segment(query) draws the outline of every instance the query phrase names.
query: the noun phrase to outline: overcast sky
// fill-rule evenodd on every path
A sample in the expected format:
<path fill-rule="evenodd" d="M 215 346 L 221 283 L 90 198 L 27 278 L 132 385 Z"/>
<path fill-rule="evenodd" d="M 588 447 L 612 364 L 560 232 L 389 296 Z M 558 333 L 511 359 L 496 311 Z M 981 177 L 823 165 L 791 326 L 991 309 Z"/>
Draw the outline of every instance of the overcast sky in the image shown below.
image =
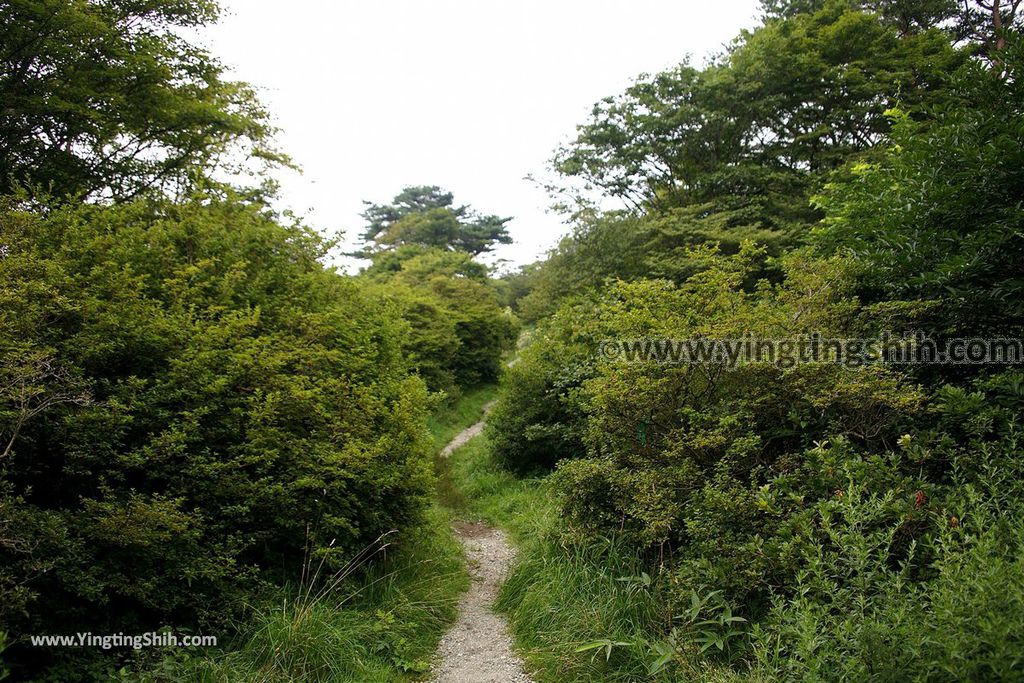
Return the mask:
<path fill-rule="evenodd" d="M 385 203 L 405 185 L 438 184 L 482 212 L 515 217 L 509 226 L 516 243 L 499 249 L 496 256 L 518 265 L 540 258 L 567 230 L 557 215 L 546 212 L 550 198 L 524 176 L 544 176 L 554 148 L 571 137 L 576 125 L 585 121 L 594 101 L 622 91 L 638 74 L 668 68 L 691 55 L 696 64 L 720 50 L 742 29 L 756 25 L 757 0 L 322 0 L 221 0 L 226 11 L 219 24 L 203 32 L 203 43 L 232 69 L 232 76 L 256 85 L 279 127 L 279 144 L 303 169 L 302 174 L 281 172 L 282 202 L 325 232 L 343 230 L 350 242 L 360 233 L 362 199 Z"/>

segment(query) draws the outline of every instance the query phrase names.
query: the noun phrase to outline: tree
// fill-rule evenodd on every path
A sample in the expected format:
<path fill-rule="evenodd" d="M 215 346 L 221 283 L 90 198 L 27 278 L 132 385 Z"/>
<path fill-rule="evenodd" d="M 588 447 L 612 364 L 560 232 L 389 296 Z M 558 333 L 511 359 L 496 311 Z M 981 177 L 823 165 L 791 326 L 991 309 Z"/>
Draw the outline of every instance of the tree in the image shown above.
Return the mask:
<path fill-rule="evenodd" d="M 1022 75 L 1024 52 L 1019 41 L 1009 44 L 1003 52 L 1008 78 L 975 62 L 967 67 L 952 81 L 960 101 L 936 108 L 920 122 L 902 111 L 890 112 L 896 122 L 891 142 L 875 162 L 857 164 L 829 185 L 818 201 L 828 214 L 815 239 L 821 249 L 853 252 L 862 263 L 861 294 L 865 300 L 902 313 L 892 324 L 946 336 L 1020 336 L 1024 317 L 1024 281 L 1021 277 L 1024 189 L 1024 120 Z"/>
<path fill-rule="evenodd" d="M 904 35 L 915 32 L 949 25 L 950 18 L 956 15 L 960 8 L 957 0 L 866 0 L 859 2 L 850 0 L 847 4 L 852 8 L 876 14 L 895 27 Z M 793 17 L 798 14 L 816 12 L 826 4 L 826 0 L 762 0 L 761 4 L 764 17 L 768 20 Z"/>
<path fill-rule="evenodd" d="M 508 244 L 512 242 L 505 225 L 512 219 L 491 215 L 479 215 L 468 206 L 454 206 L 453 194 L 435 186 L 405 187 L 389 204 L 381 205 L 365 202 L 367 207 L 362 216 L 368 222 L 363 237 L 366 245 L 361 255 L 368 255 L 379 251 L 393 249 L 403 245 L 414 245 L 466 252 L 475 255 L 491 251 L 495 244 Z"/>
<path fill-rule="evenodd" d="M 889 128 L 883 111 L 898 100 L 910 108 L 941 98 L 940 81 L 967 57 L 951 47 L 948 36 L 936 29 L 905 36 L 873 14 L 861 11 L 843 0 L 828 0 L 813 11 L 770 21 L 761 28 L 744 34 L 727 54 L 703 70 L 687 64 L 641 79 L 622 94 L 596 104 L 589 122 L 579 127 L 576 139 L 556 154 L 555 168 L 567 177 L 619 199 L 638 211 L 661 211 L 682 206 L 699 207 L 697 218 L 726 217 L 722 228 L 765 229 L 780 232 L 800 232 L 821 215 L 809 208 L 807 198 L 822 178 L 853 155 L 871 148 Z"/>
<path fill-rule="evenodd" d="M 273 131 L 250 86 L 225 79 L 222 64 L 182 37 L 179 29 L 201 26 L 215 19 L 219 10 L 213 0 L 0 0 L 0 193 L 7 194 L 16 186 L 29 184 L 55 196 L 125 200 L 149 191 L 181 192 L 214 176 L 219 169 L 230 173 L 242 168 L 230 158 L 278 163 L 286 160 L 268 146 Z"/>
<path fill-rule="evenodd" d="M 1013 33 L 1019 31 L 1024 20 L 1024 13 L 1017 12 L 1021 6 L 1021 0 L 975 0 L 971 2 L 964 2 L 957 26 L 960 36 L 976 43 L 978 53 L 984 56 L 997 68 L 1001 65 L 1001 52 L 1006 49 L 1008 37 Z"/>
<path fill-rule="evenodd" d="M 81 380 L 56 363 L 51 354 L 35 349 L 18 348 L 4 344 L 0 358 L 0 442 L 0 464 L 9 455 L 22 428 L 32 419 L 63 404 L 86 405 L 90 404 L 90 397 Z"/>
<path fill-rule="evenodd" d="M 528 320 L 552 313 L 563 300 L 599 286 L 608 278 L 664 277 L 680 284 L 701 265 L 688 256 L 693 246 L 716 243 L 725 254 L 736 253 L 745 239 L 764 245 L 774 257 L 807 238 L 823 211 L 809 201 L 832 174 L 854 156 L 869 155 L 891 127 L 885 109 L 898 103 L 912 111 L 921 111 L 955 99 L 944 85 L 949 73 L 968 59 L 968 53 L 953 48 L 949 34 L 931 26 L 904 33 L 885 17 L 844 0 L 778 3 L 764 26 L 741 35 L 730 51 L 702 70 L 686 63 L 652 76 L 643 76 L 622 94 L 599 101 L 586 124 L 579 126 L 576 139 L 556 152 L 555 169 L 586 193 L 592 190 L 622 201 L 626 210 L 599 212 L 582 196 L 574 230 L 529 277 L 531 292 L 520 296 L 519 309 Z M 756 277 L 778 277 L 769 261 Z"/>
<path fill-rule="evenodd" d="M 1006 47 L 1007 34 L 1020 28 L 1022 17 L 1018 12 L 1022 0 L 866 0 L 859 2 L 851 0 L 847 3 L 852 8 L 877 14 L 884 22 L 898 30 L 902 36 L 934 29 L 946 31 L 957 43 L 967 43 L 975 54 L 985 57 L 994 63 L 998 61 L 997 53 Z M 802 13 L 814 13 L 827 4 L 827 0 L 762 0 L 762 10 L 766 20 L 787 19 Z"/>

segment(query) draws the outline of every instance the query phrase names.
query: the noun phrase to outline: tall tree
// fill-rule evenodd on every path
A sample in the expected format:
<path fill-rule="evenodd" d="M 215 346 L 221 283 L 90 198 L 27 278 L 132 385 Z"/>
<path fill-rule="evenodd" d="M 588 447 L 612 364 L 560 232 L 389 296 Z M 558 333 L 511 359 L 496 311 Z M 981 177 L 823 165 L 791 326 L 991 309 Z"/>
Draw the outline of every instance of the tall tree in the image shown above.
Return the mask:
<path fill-rule="evenodd" d="M 466 205 L 456 206 L 452 194 L 436 186 L 412 186 L 404 188 L 389 204 L 379 205 L 364 201 L 367 207 L 362 216 L 368 222 L 363 237 L 366 245 L 361 255 L 368 255 L 406 245 L 414 245 L 466 252 L 475 255 L 491 251 L 495 244 L 507 244 L 512 242 L 505 225 L 512 219 L 491 215 L 480 215 Z"/>
<path fill-rule="evenodd" d="M 736 219 L 776 228 L 815 217 L 801 208 L 815 179 L 845 163 L 850 155 L 874 146 L 890 126 L 883 112 L 898 101 L 910 107 L 942 96 L 936 87 L 965 57 L 952 48 L 946 35 L 936 30 L 904 36 L 876 15 L 851 7 L 847 0 L 828 0 L 818 10 L 773 20 L 757 30 L 745 33 L 729 53 L 704 70 L 687 64 L 640 80 L 620 96 L 610 97 L 595 105 L 590 122 L 579 127 L 576 139 L 557 153 L 555 163 L 561 173 L 643 209 L 706 205 L 701 214 L 748 209 Z"/>
<path fill-rule="evenodd" d="M 273 163 L 285 160 L 268 146 L 273 131 L 250 86 L 224 79 L 224 67 L 207 52 L 183 38 L 180 29 L 196 28 L 214 20 L 219 12 L 214 0 L 0 0 L 0 193 L 8 193 L 16 185 L 31 185 L 60 196 L 122 200 L 153 190 L 168 192 L 184 190 L 222 170 L 231 173 L 255 157 Z"/>
<path fill-rule="evenodd" d="M 969 44 L 975 53 L 997 63 L 997 53 L 1006 47 L 1008 33 L 1019 29 L 1024 17 L 1018 12 L 1022 0 L 848 0 L 849 7 L 877 14 L 889 25 L 895 27 L 903 36 L 931 29 L 941 29 L 950 34 L 956 42 Z M 790 18 L 802 13 L 814 13 L 827 4 L 828 0 L 762 0 L 761 7 L 766 20 Z"/>
<path fill-rule="evenodd" d="M 847 174 L 830 184 L 819 200 L 829 215 L 815 235 L 818 246 L 854 254 L 863 263 L 860 296 L 865 301 L 886 306 L 894 329 L 921 329 L 934 336 L 1021 336 L 1024 318 L 1024 281 L 1020 265 L 1024 259 L 1024 108 L 1024 47 L 1018 39 L 1007 44 L 1004 54 L 1005 76 L 976 62 L 964 69 L 952 83 L 961 98 L 952 106 L 937 108 L 930 117 L 920 121 L 898 111 L 892 141 L 872 163 L 857 164 Z"/>

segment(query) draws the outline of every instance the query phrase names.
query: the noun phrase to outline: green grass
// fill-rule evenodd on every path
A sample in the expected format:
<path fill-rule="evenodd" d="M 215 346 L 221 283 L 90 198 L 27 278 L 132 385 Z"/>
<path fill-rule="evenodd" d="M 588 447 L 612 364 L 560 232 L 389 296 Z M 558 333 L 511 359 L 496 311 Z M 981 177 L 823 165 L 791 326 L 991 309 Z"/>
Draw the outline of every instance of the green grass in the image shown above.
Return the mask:
<path fill-rule="evenodd" d="M 492 458 L 486 435 L 474 439 L 450 455 L 441 474 L 461 496 L 453 507 L 454 515 L 481 520 L 508 530 L 518 546 L 518 563 L 502 589 L 497 608 L 506 614 L 518 647 L 541 681 L 573 681 L 634 680 L 645 673 L 642 660 L 623 661 L 627 651 L 614 648 L 610 659 L 576 651 L 582 645 L 603 638 L 624 641 L 646 632 L 649 624 L 658 618 L 656 605 L 618 578 L 641 574 L 638 562 L 616 552 L 613 546 L 597 549 L 560 544 L 556 530 L 559 522 L 547 482 L 542 478 L 520 478 L 500 467 Z"/>
<path fill-rule="evenodd" d="M 638 557 L 620 547 L 613 539 L 583 542 L 573 541 L 560 520 L 548 483 L 544 477 L 520 478 L 500 467 L 493 459 L 487 437 L 481 435 L 438 462 L 443 488 L 458 494 L 442 501 L 458 517 L 485 521 L 508 531 L 518 546 L 517 565 L 503 586 L 496 607 L 507 616 L 517 647 L 540 683 L 559 683 L 563 681 L 618 682 L 645 680 L 695 680 L 719 682 L 740 680 L 735 674 L 711 667 L 698 657 L 677 663 L 675 674 L 684 673 L 684 679 L 649 675 L 648 666 L 657 656 L 649 643 L 662 641 L 672 616 L 657 580 L 645 586 L 642 576 L 645 568 Z M 601 641 L 612 644 L 610 651 L 579 649 Z"/>
<path fill-rule="evenodd" d="M 462 490 L 454 484 L 449 471 L 450 461 L 446 458 L 442 458 L 440 452 L 459 432 L 483 419 L 485 406 L 496 398 L 497 392 L 496 385 L 481 385 L 463 393 L 459 399 L 444 406 L 433 414 L 428 420 L 428 429 L 433 440 L 433 458 L 437 483 L 436 488 L 437 498 L 443 507 L 450 510 L 461 510 L 465 505 L 466 499 Z"/>
<path fill-rule="evenodd" d="M 509 531 L 517 542 L 524 543 L 538 536 L 553 523 L 554 507 L 542 478 L 521 479 L 501 468 L 492 460 L 488 441 L 485 435 L 473 439 L 446 458 L 438 460 L 438 477 L 442 491 L 454 491 L 456 495 L 442 496 L 442 501 L 455 515 L 474 520 L 481 520 Z"/>
<path fill-rule="evenodd" d="M 456 618 L 458 600 L 468 584 L 461 547 L 451 534 L 448 512 L 434 506 L 420 528 L 409 530 L 387 557 L 357 571 L 334 587 L 332 576 L 323 576 L 305 588 L 281 589 L 276 596 L 256 603 L 237 627 L 237 634 L 224 650 L 197 656 L 181 651 L 173 654 L 144 676 L 133 673 L 126 680 L 225 683 L 278 683 L 306 681 L 321 683 L 379 683 L 421 679 L 429 670 L 430 659 L 444 631 Z"/>
<path fill-rule="evenodd" d="M 497 386 L 492 384 L 485 384 L 465 390 L 460 397 L 439 407 L 427 420 L 427 427 L 433 440 L 435 453 L 440 451 L 457 434 L 481 419 L 485 405 L 495 399 L 497 392 Z"/>
<path fill-rule="evenodd" d="M 451 509 L 434 505 L 420 526 L 388 539 L 391 546 L 366 567 L 357 569 L 334 587 L 329 577 L 321 577 L 312 587 L 279 589 L 272 595 L 255 601 L 235 628 L 236 634 L 222 648 L 197 654 L 182 650 L 170 654 L 145 673 L 125 672 L 125 680 L 161 682 L 256 683 L 314 682 L 319 683 L 378 683 L 421 679 L 428 673 L 430 660 L 443 633 L 457 616 L 457 602 L 469 583 L 461 547 L 451 532 Z M 482 417 L 484 405 L 495 398 L 496 387 L 483 385 L 467 391 L 455 401 L 443 405 L 427 420 L 435 457 L 450 439 Z"/>

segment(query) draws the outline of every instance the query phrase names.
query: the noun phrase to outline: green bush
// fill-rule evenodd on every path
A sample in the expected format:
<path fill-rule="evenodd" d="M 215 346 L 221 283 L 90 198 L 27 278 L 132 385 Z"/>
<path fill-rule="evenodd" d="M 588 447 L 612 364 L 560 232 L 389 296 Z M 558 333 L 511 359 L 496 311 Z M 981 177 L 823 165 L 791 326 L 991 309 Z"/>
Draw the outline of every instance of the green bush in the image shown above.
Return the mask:
<path fill-rule="evenodd" d="M 363 277 L 375 283 L 374 289 L 409 325 L 401 348 L 432 391 L 444 391 L 453 394 L 476 384 L 496 381 L 499 373 L 503 354 L 513 345 L 519 324 L 511 312 L 499 305 L 497 287 L 489 280 L 486 267 L 474 261 L 468 253 L 404 245 L 399 250 L 380 253 Z"/>
<path fill-rule="evenodd" d="M 339 563 L 382 533 L 418 519 L 431 487 L 424 427 L 426 392 L 421 380 L 410 378 L 402 352 L 404 325 L 353 281 L 321 266 L 326 244 L 302 226 L 278 224 L 262 206 L 207 198 L 184 204 L 141 202 L 110 208 L 85 205 L 30 212 L 7 206 L 0 216 L 0 344 L 0 426 L 7 451 L 0 462 L 0 627 L 14 638 L 9 657 L 15 662 L 49 653 L 18 647 L 20 633 L 140 632 L 166 624 L 188 628 L 222 622 L 227 607 L 263 581 L 295 577 L 307 551 Z"/>
<path fill-rule="evenodd" d="M 1018 431 L 995 443 L 975 443 L 968 456 L 971 465 L 957 468 L 951 485 L 937 489 L 917 513 L 932 531 L 908 548 L 902 541 L 909 519 L 887 514 L 897 492 L 872 493 L 853 475 L 843 494 L 817 505 L 817 540 L 805 548 L 793 593 L 776 597 L 771 613 L 755 633 L 756 666 L 776 680 L 1019 680 L 1024 671 L 1020 658 L 1024 628 L 1024 525 L 1024 507 L 1020 506 L 1023 456 Z"/>
<path fill-rule="evenodd" d="M 521 473 L 536 469 L 551 469 L 559 458 L 568 458 L 583 454 L 583 410 L 578 400 L 580 386 L 593 372 L 593 359 L 588 356 L 587 333 L 581 328 L 585 323 L 585 309 L 567 307 L 532 335 L 529 343 L 517 356 L 514 363 L 502 375 L 498 402 L 489 417 L 487 427 L 496 459 L 508 468 Z"/>
<path fill-rule="evenodd" d="M 787 516 L 798 508 L 796 501 L 829 495 L 834 487 L 820 472 L 809 476 L 808 453 L 819 440 L 843 440 L 866 450 L 894 440 L 921 407 L 921 392 L 891 371 L 874 367 L 848 368 L 829 363 L 804 364 L 788 370 L 766 362 L 735 366 L 601 362 L 579 390 L 586 425 L 583 436 L 587 457 L 563 460 L 553 478 L 567 520 L 574 531 L 591 535 L 622 534 L 639 548 L 673 549 L 696 582 L 725 589 L 731 598 L 753 599 L 789 579 L 792 548 L 786 538 Z M 791 321 L 800 316 L 802 330 L 842 336 L 851 309 L 842 262 L 816 262 L 798 254 L 784 260 L 787 282 L 749 292 L 743 286 L 748 268 L 757 268 L 757 252 L 746 249 L 734 257 L 710 256 L 706 269 L 678 287 L 662 280 L 613 285 L 590 313 L 610 338 L 738 338 L 748 329 L 764 339 L 796 336 Z M 766 503 L 764 487 L 780 476 L 791 482 L 777 510 Z"/>

